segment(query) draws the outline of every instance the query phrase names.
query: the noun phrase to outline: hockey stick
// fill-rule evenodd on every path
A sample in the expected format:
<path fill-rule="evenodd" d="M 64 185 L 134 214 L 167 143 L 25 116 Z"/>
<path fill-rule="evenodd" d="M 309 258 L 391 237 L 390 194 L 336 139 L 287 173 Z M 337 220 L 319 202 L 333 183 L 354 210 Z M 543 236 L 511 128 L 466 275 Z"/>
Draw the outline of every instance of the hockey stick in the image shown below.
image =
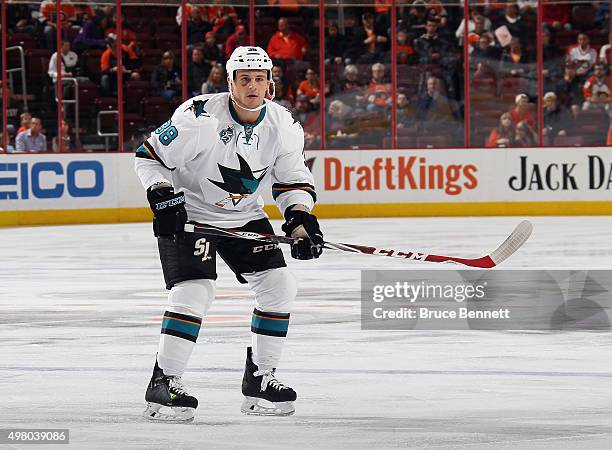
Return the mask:
<path fill-rule="evenodd" d="M 449 262 L 462 264 L 467 266 L 481 268 L 491 268 L 498 265 L 514 253 L 524 244 L 531 234 L 533 227 L 529 221 L 525 220 L 519 224 L 502 244 L 492 252 L 482 257 L 473 259 L 431 254 L 415 251 L 403 251 L 351 244 L 324 242 L 323 248 L 354 253 L 368 254 L 439 263 Z M 185 232 L 192 233 L 200 233 L 208 235 L 248 239 L 270 243 L 293 244 L 298 238 L 248 232 L 237 229 L 226 229 L 204 224 L 187 223 L 185 227 Z"/>

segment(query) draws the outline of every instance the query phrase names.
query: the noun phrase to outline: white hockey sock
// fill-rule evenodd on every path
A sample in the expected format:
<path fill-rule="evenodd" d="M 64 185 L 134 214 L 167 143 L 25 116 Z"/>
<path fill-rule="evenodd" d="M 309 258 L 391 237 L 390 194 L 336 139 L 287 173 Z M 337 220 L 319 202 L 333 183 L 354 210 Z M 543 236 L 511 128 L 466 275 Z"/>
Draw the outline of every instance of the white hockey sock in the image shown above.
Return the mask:
<path fill-rule="evenodd" d="M 290 316 L 289 311 L 297 292 L 297 284 L 294 277 L 287 268 L 277 268 L 242 276 L 246 278 L 250 287 L 256 294 L 256 306 L 253 312 L 251 329 L 253 356 L 253 361 L 259 368 L 264 370 L 278 367 L 282 352 L 283 345 L 287 334 Z"/>
<path fill-rule="evenodd" d="M 214 282 L 210 280 L 190 280 L 176 284 L 171 290 L 169 296 L 169 305 L 164 315 L 157 357 L 158 364 L 166 375 L 182 376 L 186 368 L 199 333 L 202 318 L 208 310 L 214 296 Z"/>

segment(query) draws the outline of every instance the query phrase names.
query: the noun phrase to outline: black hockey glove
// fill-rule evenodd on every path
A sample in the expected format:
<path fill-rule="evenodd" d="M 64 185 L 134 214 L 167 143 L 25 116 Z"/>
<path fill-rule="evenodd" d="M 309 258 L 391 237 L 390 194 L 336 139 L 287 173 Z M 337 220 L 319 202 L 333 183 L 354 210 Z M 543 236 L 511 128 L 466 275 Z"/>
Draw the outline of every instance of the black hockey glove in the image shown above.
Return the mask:
<path fill-rule="evenodd" d="M 290 207 L 285 212 L 285 217 L 286 221 L 281 228 L 288 237 L 301 238 L 291 246 L 291 254 L 293 258 L 303 260 L 318 258 L 322 252 L 324 240 L 316 217 L 308 212 L 303 210 Z"/>
<path fill-rule="evenodd" d="M 175 193 L 173 187 L 166 183 L 155 185 L 147 189 L 147 198 L 154 214 L 153 225 L 154 236 L 168 237 L 176 235 L 182 236 L 184 232 L 184 226 L 187 221 L 187 214 L 185 208 L 185 197 L 183 192 Z"/>

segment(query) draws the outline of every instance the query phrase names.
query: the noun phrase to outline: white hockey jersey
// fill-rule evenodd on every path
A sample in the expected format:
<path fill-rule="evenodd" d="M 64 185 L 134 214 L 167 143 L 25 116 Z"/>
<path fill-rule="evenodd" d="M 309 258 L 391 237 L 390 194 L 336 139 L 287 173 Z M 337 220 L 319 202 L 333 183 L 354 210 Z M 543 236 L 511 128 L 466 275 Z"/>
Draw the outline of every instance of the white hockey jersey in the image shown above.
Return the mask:
<path fill-rule="evenodd" d="M 260 191 L 271 179 L 273 196 L 283 215 L 286 208 L 295 204 L 304 204 L 311 210 L 316 199 L 313 177 L 305 163 L 303 151 L 304 140 L 302 127 L 286 108 L 267 101 L 255 124 L 245 124 L 240 121 L 230 100 L 228 93 L 195 96 L 177 108 L 171 119 L 153 132 L 150 137 L 136 151 L 135 169 L 145 189 L 159 182 L 169 182 L 174 186 L 175 192 L 184 191 L 186 199 L 186 209 L 190 220 L 228 228 L 241 226 L 252 220 L 266 217 Z"/>

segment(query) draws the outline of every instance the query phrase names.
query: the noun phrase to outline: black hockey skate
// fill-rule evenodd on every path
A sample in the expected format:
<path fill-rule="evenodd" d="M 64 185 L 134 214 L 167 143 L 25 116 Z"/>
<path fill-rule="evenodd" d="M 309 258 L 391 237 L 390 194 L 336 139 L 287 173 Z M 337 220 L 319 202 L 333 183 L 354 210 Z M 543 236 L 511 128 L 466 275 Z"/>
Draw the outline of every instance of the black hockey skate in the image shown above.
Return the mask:
<path fill-rule="evenodd" d="M 186 392 L 184 387 L 181 382 L 181 378 L 177 376 L 166 376 L 156 362 L 151 380 L 146 391 L 145 398 L 147 402 L 147 407 L 143 414 L 145 418 L 156 421 L 175 422 L 188 422 L 194 419 L 195 410 L 198 405 L 197 399 Z"/>
<path fill-rule="evenodd" d="M 294 414 L 295 410 L 293 403 L 296 399 L 297 395 L 295 391 L 279 382 L 275 377 L 275 369 L 269 370 L 259 370 L 258 366 L 253 363 L 252 358 L 252 348 L 247 346 L 247 355 L 245 371 L 242 384 L 242 392 L 245 397 L 241 409 L 243 413 L 251 415 L 260 415 L 283 416 Z M 261 399 L 268 402 L 273 406 L 266 406 L 266 404 L 260 404 Z"/>

